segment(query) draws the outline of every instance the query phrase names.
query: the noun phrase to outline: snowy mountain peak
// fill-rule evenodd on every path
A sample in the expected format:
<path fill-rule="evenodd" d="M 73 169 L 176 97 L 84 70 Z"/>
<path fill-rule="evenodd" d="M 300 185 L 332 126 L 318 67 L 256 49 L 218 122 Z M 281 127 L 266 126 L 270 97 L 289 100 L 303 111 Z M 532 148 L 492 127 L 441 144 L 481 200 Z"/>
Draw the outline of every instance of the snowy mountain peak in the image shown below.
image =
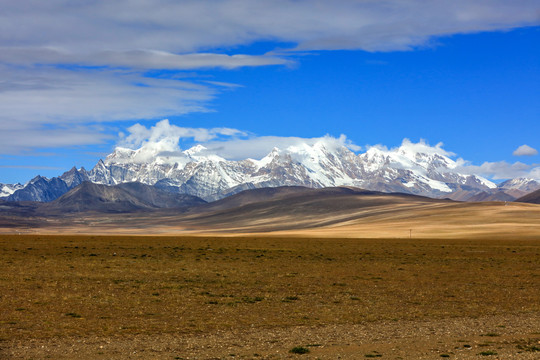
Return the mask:
<path fill-rule="evenodd" d="M 183 153 L 189 156 L 194 156 L 192 155 L 198 154 L 202 152 L 207 150 L 207 148 L 202 145 L 199 144 L 189 149 L 184 151 Z"/>
<path fill-rule="evenodd" d="M 117 163 L 123 163 L 132 161 L 135 151 L 131 149 L 120 147 L 116 147 L 113 153 L 109 154 L 103 162 L 100 158 L 100 162 L 108 164 Z"/>
<path fill-rule="evenodd" d="M 33 184 L 37 182 L 44 182 L 42 181 L 48 182 L 49 180 L 49 179 L 40 175 L 37 175 L 29 181 L 29 184 Z"/>
<path fill-rule="evenodd" d="M 498 187 L 505 190 L 518 190 L 526 192 L 531 192 L 540 189 L 540 182 L 534 179 L 528 178 L 517 178 L 509 180 L 500 183 Z"/>
<path fill-rule="evenodd" d="M 257 169 L 257 170 L 266 166 L 272 162 L 276 160 L 275 159 L 279 157 L 281 151 L 278 147 L 274 147 L 266 156 L 259 160 L 251 159 L 247 159 L 256 165 Z"/>
<path fill-rule="evenodd" d="M 401 192 L 436 197 L 445 196 L 459 190 L 483 192 L 495 188 L 495 184 L 478 176 L 462 174 L 456 171 L 456 162 L 450 158 L 453 154 L 444 151 L 440 144 L 432 148 L 422 142 L 415 144 L 405 139 L 400 147 L 389 149 L 382 146 L 371 147 L 364 153 L 358 155 L 351 151 L 344 137 L 339 139 L 328 137 L 304 140 L 295 138 L 281 148 L 275 147 L 261 159 L 227 160 L 215 152 L 221 147 L 197 145 L 182 152 L 177 144 L 163 140 L 143 143 L 137 150 L 119 147 L 103 161 L 99 161 L 91 171 L 72 169 L 64 174 L 55 182 L 39 177 L 32 180 L 36 187 L 24 193 L 9 196 L 14 199 L 24 199 L 41 190 L 41 199 L 50 199 L 56 194 L 87 180 L 100 184 L 113 185 L 128 182 L 138 182 L 159 187 L 168 191 L 199 196 L 206 200 L 214 200 L 248 188 L 298 185 L 312 187 L 352 186 L 384 192 Z M 49 196 L 44 187 L 53 185 L 56 190 Z"/>
<path fill-rule="evenodd" d="M 11 195 L 16 191 L 20 189 L 24 188 L 24 185 L 23 185 L 19 183 L 15 184 L 0 184 L 0 198 L 2 198 L 7 197 Z"/>

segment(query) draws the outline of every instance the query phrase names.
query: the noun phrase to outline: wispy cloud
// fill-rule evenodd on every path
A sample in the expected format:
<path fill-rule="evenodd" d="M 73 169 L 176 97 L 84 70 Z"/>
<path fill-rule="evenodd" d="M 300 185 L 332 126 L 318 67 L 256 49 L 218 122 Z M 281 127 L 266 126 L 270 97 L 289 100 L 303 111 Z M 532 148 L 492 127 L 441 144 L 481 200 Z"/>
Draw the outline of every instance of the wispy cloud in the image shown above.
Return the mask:
<path fill-rule="evenodd" d="M 76 126 L 64 128 L 49 128 L 42 126 L 32 126 L 28 124 L 15 124 L 11 126 L 4 123 L 2 118 L 0 118 L 0 153 L 15 155 L 19 155 L 44 156 L 43 152 L 36 154 L 33 150 L 41 148 L 56 148 L 91 145 L 101 144 L 112 139 L 110 135 L 105 134 L 99 127 L 87 126 Z"/>
<path fill-rule="evenodd" d="M 106 127 L 95 125 L 103 122 L 148 119 L 172 115 L 179 115 L 197 111 L 210 111 L 206 105 L 215 95 L 218 90 L 212 85 L 197 84 L 179 79 L 155 78 L 147 78 L 140 73 L 105 69 L 80 69 L 76 71 L 53 67 L 41 68 L 8 67 L 0 65 L 0 74 L 4 74 L 0 84 L 0 153 L 15 154 L 30 148 L 59 147 L 75 145 L 97 144 L 111 138 L 106 131 Z"/>
<path fill-rule="evenodd" d="M 211 100 L 215 92 L 210 87 L 176 79 L 151 78 L 145 77 L 140 73 L 105 69 L 69 69 L 48 67 L 44 68 L 38 67 L 29 68 L 0 66 L 0 73 L 4 74 L 0 88 L 0 106 L 2 110 L 1 116 L 6 119 L 11 118 L 11 124 L 21 121 L 25 123 L 72 123 L 95 121 L 113 121 L 138 118 L 153 118 L 163 113 L 181 114 L 205 109 L 200 103 Z"/>
<path fill-rule="evenodd" d="M 25 169 L 44 170 L 62 170 L 62 168 L 60 167 L 43 166 L 25 165 L 0 165 L 0 168 L 20 169 Z"/>
<path fill-rule="evenodd" d="M 538 154 L 538 151 L 535 149 L 525 144 L 520 146 L 513 152 L 514 157 L 515 156 L 533 156 Z"/>
<path fill-rule="evenodd" d="M 32 7 L 25 2 L 3 1 L 2 6 L 0 42 L 7 47 L 31 48 L 44 47 L 58 49 L 67 53 L 91 55 L 110 50 L 114 53 L 144 50 L 155 50 L 177 54 L 184 54 L 210 48 L 246 44 L 259 40 L 277 40 L 298 43 L 298 48 L 311 50 L 326 49 L 401 50 L 423 44 L 434 36 L 504 29 L 538 23 L 538 2 L 534 0 L 457 0 L 453 1 L 437 0 L 427 2 L 423 0 L 352 1 L 348 0 L 286 0 L 264 1 L 240 0 L 211 1 L 199 0 L 159 0 L 150 2 L 129 0 L 80 2 L 75 4 L 52 0 L 45 2 L 34 2 Z"/>
<path fill-rule="evenodd" d="M 456 169 L 459 171 L 466 174 L 473 174 L 482 176 L 496 180 L 516 178 L 532 178 L 540 181 L 540 168 L 539 164 L 526 164 L 521 162 L 509 163 L 505 161 L 493 162 L 485 162 L 480 165 L 473 165 L 466 161 L 460 159 L 461 165 Z"/>
<path fill-rule="evenodd" d="M 228 128 L 196 128 L 182 127 L 171 124 L 168 119 L 158 121 L 155 125 L 148 128 L 138 123 L 128 128 L 128 135 L 121 134 L 119 146 L 135 149 L 153 144 L 161 143 L 171 145 L 165 148 L 168 151 L 180 150 L 179 145 L 180 140 L 185 139 L 191 139 L 198 143 L 207 142 L 222 136 L 229 138 L 234 138 L 247 135 L 247 133 L 236 129 Z"/>
<path fill-rule="evenodd" d="M 292 61 L 282 57 L 267 55 L 251 55 L 239 54 L 233 55 L 209 53 L 176 54 L 160 50 L 121 50 L 117 51 L 109 50 L 99 51 L 89 54 L 73 53 L 49 47 L 26 48 L 14 47 L 2 47 L 0 54 L 0 61 L 7 64 L 32 65 L 36 63 L 35 59 L 40 59 L 40 64 L 61 64 L 65 65 L 74 64 L 85 66 L 102 66 L 122 68 L 149 69 L 190 70 L 194 69 L 215 68 L 233 69 L 240 67 L 245 67 L 292 64 Z"/>
<path fill-rule="evenodd" d="M 265 1 L 239 0 L 210 1 L 200 0 L 112 1 L 68 2 L 56 0 L 44 1 L 0 1 L 2 10 L 0 19 L 0 153 L 13 152 L 22 148 L 82 144 L 104 141 L 103 130 L 81 129 L 83 125 L 109 121 L 151 119 L 211 110 L 210 103 L 223 87 L 218 81 L 205 83 L 191 79 L 151 79 L 143 75 L 145 70 L 160 69 L 193 71 L 211 68 L 232 69 L 242 67 L 290 65 L 298 52 L 318 50 L 357 49 L 372 51 L 408 50 L 429 44 L 437 37 L 463 33 L 509 29 L 538 23 L 539 4 L 537 0 L 463 0 L 447 1 L 401 0 L 367 1 L 287 0 Z M 251 44 L 258 41 L 274 41 L 291 44 L 291 48 L 256 54 L 235 53 L 234 47 Z M 19 146 L 13 139 L 29 139 Z"/>
<path fill-rule="evenodd" d="M 117 147 L 139 150 L 137 161 L 143 161 L 156 156 L 171 156 L 187 149 L 181 149 L 180 143 L 186 140 L 202 145 L 207 149 L 205 153 L 217 155 L 230 160 L 239 160 L 249 158 L 259 159 L 265 156 L 275 147 L 282 149 L 306 144 L 311 146 L 319 141 L 332 148 L 344 146 L 354 151 L 358 151 L 362 148 L 352 143 L 344 134 L 337 138 L 328 135 L 321 137 L 309 138 L 269 136 L 257 136 L 237 129 L 227 128 L 193 128 L 176 126 L 167 120 L 163 120 L 150 127 L 139 124 L 134 125 L 127 129 L 128 134 L 121 134 Z"/>
<path fill-rule="evenodd" d="M 150 127 L 139 124 L 130 127 L 127 134 L 120 134 L 118 146 L 138 151 L 136 161 L 143 162 L 161 156 L 170 158 L 174 162 L 177 156 L 182 157 L 180 143 L 187 139 L 194 143 L 203 145 L 206 149 L 205 153 L 222 157 L 229 160 L 240 160 L 248 158 L 260 159 L 265 156 L 275 147 L 283 150 L 292 147 L 312 146 L 317 143 L 323 143 L 328 148 L 334 148 L 345 147 L 355 152 L 362 151 L 361 147 L 353 143 L 343 133 L 339 138 L 328 135 L 310 138 L 270 136 L 259 136 L 236 129 L 226 128 L 192 128 L 176 126 L 167 120 L 163 120 Z M 496 180 L 520 177 L 532 178 L 540 180 L 540 165 L 517 162 L 512 164 L 504 161 L 496 162 L 485 162 L 479 166 L 459 157 L 456 161 L 456 171 L 465 174 L 477 175 Z M 385 152 L 399 152 L 403 151 L 416 153 L 435 154 L 455 158 L 456 154 L 443 148 L 443 142 L 432 145 L 423 139 L 416 143 L 405 138 L 399 147 L 389 148 L 383 145 L 377 145 L 373 146 Z"/>
<path fill-rule="evenodd" d="M 404 138 L 400 146 L 389 149 L 385 145 L 379 144 L 371 146 L 372 145 L 368 145 L 367 148 L 375 147 L 384 151 L 389 151 L 398 152 L 402 150 L 420 153 L 431 154 L 437 154 L 449 157 L 455 156 L 456 154 L 450 151 L 443 149 L 444 144 L 441 141 L 433 146 L 429 145 L 428 141 L 424 139 L 420 139 L 418 143 L 413 143 L 409 138 Z"/>
<path fill-rule="evenodd" d="M 217 154 L 227 159 L 237 160 L 249 158 L 260 159 L 265 156 L 275 147 L 282 149 L 286 149 L 290 147 L 300 146 L 303 144 L 312 145 L 318 142 L 324 142 L 326 146 L 331 148 L 344 146 L 354 151 L 359 151 L 361 148 L 353 143 L 344 135 L 337 138 L 329 135 L 321 137 L 308 138 L 294 137 L 264 136 L 255 136 L 245 139 L 230 139 L 226 141 L 218 141 L 208 142 L 203 144 L 208 150 L 208 152 Z"/>

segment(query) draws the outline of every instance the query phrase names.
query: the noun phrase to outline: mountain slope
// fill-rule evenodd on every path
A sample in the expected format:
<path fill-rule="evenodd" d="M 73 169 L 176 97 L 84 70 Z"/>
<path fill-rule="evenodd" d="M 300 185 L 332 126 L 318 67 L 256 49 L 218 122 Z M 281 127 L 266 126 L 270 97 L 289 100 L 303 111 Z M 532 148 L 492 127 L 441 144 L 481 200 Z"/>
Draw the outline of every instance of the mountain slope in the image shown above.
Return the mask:
<path fill-rule="evenodd" d="M 498 185 L 499 188 L 505 190 L 518 190 L 527 193 L 533 192 L 534 191 L 540 189 L 540 182 L 533 179 L 527 178 L 515 178 L 503 182 Z"/>
<path fill-rule="evenodd" d="M 92 182 L 84 182 L 71 190 L 54 201 L 42 205 L 39 209 L 40 213 L 44 214 L 58 212 L 62 213 L 91 211 L 100 212 L 129 212 L 162 208 L 185 208 L 206 203 L 203 200 L 189 195 L 174 195 L 163 192 L 148 185 L 140 184 L 124 184 L 121 186 L 109 186 L 91 183 Z"/>
<path fill-rule="evenodd" d="M 69 189 L 69 186 L 61 179 L 57 177 L 50 179 L 41 176 L 37 176 L 28 183 L 25 187 L 15 191 L 6 199 L 9 201 L 33 201 L 46 202 L 51 201 L 66 193 Z"/>
<path fill-rule="evenodd" d="M 446 204 L 454 201 L 434 199 L 415 195 L 395 193 L 390 194 L 365 190 L 356 188 L 342 187 L 316 189 L 297 187 L 283 187 L 271 192 L 266 189 L 249 190 L 225 199 L 195 209 L 184 216 L 175 223 L 180 226 L 186 226 L 192 229 L 213 229 L 251 231 L 276 231 L 282 229 L 299 229 L 326 226 L 337 223 L 345 223 L 349 220 L 380 215 L 386 213 L 391 213 L 400 208 L 405 208 L 411 206 Z"/>
<path fill-rule="evenodd" d="M 514 201 L 515 197 L 512 196 L 503 191 L 492 192 L 494 193 L 486 192 L 482 192 L 468 198 L 467 201 L 471 202 L 475 202 L 498 201 Z"/>
<path fill-rule="evenodd" d="M 540 182 L 533 179 L 523 178 L 514 178 L 498 184 L 496 188 L 493 188 L 481 190 L 477 188 L 464 187 L 444 197 L 460 201 L 513 201 L 540 188 Z"/>
<path fill-rule="evenodd" d="M 88 172 L 82 167 L 79 171 L 74 167 L 60 176 L 49 179 L 41 176 L 37 176 L 24 186 L 15 186 L 12 192 L 7 198 L 8 201 L 29 201 L 48 202 L 56 199 L 67 192 L 71 189 L 85 181 L 89 180 Z"/>
<path fill-rule="evenodd" d="M 134 183 L 126 183 L 120 184 L 114 187 L 124 190 L 144 203 L 155 208 L 168 208 L 191 207 L 198 206 L 206 203 L 207 202 L 195 196 L 184 194 L 172 194 L 142 183 L 132 182 Z"/>
<path fill-rule="evenodd" d="M 281 187 L 274 187 L 250 189 L 239 192 L 235 194 L 213 202 L 208 203 L 202 206 L 192 209 L 191 212 L 204 212 L 225 210 L 259 202 L 281 199 L 285 197 L 297 196 L 299 194 L 316 192 L 316 189 L 299 186 L 285 186 Z"/>
<path fill-rule="evenodd" d="M 70 170 L 62 174 L 59 178 L 63 181 L 65 182 L 69 189 L 71 189 L 85 181 L 89 181 L 89 178 L 88 173 L 84 168 L 84 167 L 79 170 L 75 167 L 72 167 Z"/>
<path fill-rule="evenodd" d="M 527 203 L 540 204 L 540 189 L 535 191 L 517 199 L 516 202 L 523 202 Z"/>

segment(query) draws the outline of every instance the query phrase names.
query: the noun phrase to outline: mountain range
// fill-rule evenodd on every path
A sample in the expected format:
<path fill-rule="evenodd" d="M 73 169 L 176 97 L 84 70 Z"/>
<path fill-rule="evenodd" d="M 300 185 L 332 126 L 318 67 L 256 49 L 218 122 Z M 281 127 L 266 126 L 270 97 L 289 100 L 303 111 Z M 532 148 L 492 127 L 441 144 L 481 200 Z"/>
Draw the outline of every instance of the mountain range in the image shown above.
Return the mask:
<path fill-rule="evenodd" d="M 182 209 L 186 209 L 198 206 L 207 202 L 197 197 L 185 194 L 172 194 L 156 188 L 152 186 L 140 183 L 125 183 L 114 186 L 108 186 L 85 181 L 58 198 L 40 207 L 40 212 L 45 214 L 93 211 L 104 212 L 129 212 L 145 210 L 151 210 L 167 208 Z"/>
<path fill-rule="evenodd" d="M 511 201 L 540 188 L 540 182 L 533 179 L 512 179 L 497 185 L 482 177 L 461 172 L 458 163 L 450 158 L 444 150 L 419 143 L 404 142 L 399 148 L 389 150 L 381 147 L 371 147 L 364 153 L 357 155 L 341 143 L 332 138 L 321 138 L 310 144 L 304 142 L 289 146 L 283 149 L 275 148 L 260 160 L 252 159 L 228 160 L 201 145 L 197 145 L 185 151 L 164 151 L 155 144 L 143 146 L 135 150 L 119 147 L 104 160 L 100 160 L 91 170 L 73 168 L 60 176 L 48 179 L 39 175 L 25 184 L 0 184 L 0 197 L 8 201 L 30 201 L 49 202 L 59 198 L 78 185 L 86 181 L 102 185 L 117 185 L 127 183 L 141 183 L 169 193 L 192 195 L 208 201 L 214 201 L 248 189 L 287 186 L 302 186 L 312 188 L 351 186 L 374 191 L 407 193 L 435 198 L 445 198 L 464 201 Z"/>

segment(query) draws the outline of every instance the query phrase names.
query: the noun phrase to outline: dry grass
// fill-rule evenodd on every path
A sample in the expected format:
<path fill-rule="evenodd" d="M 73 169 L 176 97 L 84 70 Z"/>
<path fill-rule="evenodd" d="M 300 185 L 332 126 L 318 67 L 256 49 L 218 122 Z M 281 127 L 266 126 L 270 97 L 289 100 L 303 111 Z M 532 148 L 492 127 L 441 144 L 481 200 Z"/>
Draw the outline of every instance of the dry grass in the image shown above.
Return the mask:
<path fill-rule="evenodd" d="M 1 312 L 0 339 L 7 342 L 25 339 L 44 339 L 66 336 L 115 336 L 170 333 L 193 334 L 222 330 L 256 327 L 285 327 L 411 320 L 418 321 L 459 317 L 475 318 L 490 315 L 539 313 L 540 309 L 540 241 L 312 239 L 249 237 L 221 238 L 185 237 L 8 236 L 0 237 L 0 308 Z"/>

